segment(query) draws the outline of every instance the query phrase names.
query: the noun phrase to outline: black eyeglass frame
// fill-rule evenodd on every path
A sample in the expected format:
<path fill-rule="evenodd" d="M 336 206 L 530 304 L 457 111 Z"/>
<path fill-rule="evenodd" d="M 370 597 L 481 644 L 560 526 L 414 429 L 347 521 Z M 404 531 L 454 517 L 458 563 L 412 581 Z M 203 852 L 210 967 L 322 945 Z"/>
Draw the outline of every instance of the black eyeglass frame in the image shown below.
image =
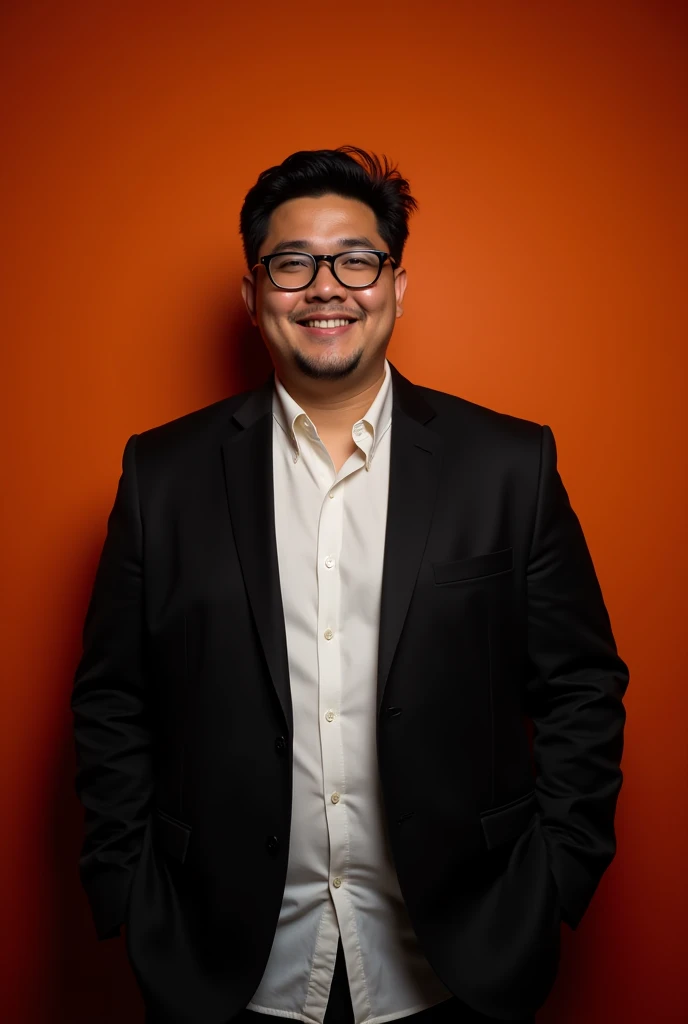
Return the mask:
<path fill-rule="evenodd" d="M 320 261 L 326 261 L 336 281 L 345 288 L 354 290 L 370 288 L 377 283 L 387 259 L 394 268 L 400 265 L 389 253 L 379 250 L 359 248 L 345 251 L 335 254 L 314 254 L 297 251 L 285 250 L 265 255 L 252 267 L 252 272 L 262 264 L 265 268 L 272 284 L 279 290 L 292 291 L 303 290 L 311 286 L 317 275 Z M 335 260 L 352 253 L 363 253 L 377 255 L 379 262 L 378 270 L 372 282 L 361 285 L 351 285 L 342 281 L 336 273 L 334 265 Z M 275 282 L 270 269 L 270 264 L 272 260 L 280 256 L 290 256 L 288 255 L 307 256 L 313 261 L 313 273 L 310 279 L 306 284 L 295 287 L 281 285 Z"/>

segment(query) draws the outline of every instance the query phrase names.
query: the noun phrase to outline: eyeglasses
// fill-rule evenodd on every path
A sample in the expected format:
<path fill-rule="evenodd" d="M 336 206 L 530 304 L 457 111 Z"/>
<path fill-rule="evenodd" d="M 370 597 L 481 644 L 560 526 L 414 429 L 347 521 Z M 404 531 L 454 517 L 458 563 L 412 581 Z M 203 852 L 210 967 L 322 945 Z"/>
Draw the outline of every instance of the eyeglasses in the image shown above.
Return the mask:
<path fill-rule="evenodd" d="M 320 261 L 326 262 L 336 280 L 347 289 L 367 288 L 376 283 L 387 260 L 395 267 L 398 263 L 386 252 L 372 249 L 347 251 L 332 255 L 321 255 L 292 251 L 287 251 L 269 254 L 261 258 L 252 270 L 261 265 L 265 267 L 273 285 L 282 290 L 301 290 L 310 286 L 316 277 Z"/>

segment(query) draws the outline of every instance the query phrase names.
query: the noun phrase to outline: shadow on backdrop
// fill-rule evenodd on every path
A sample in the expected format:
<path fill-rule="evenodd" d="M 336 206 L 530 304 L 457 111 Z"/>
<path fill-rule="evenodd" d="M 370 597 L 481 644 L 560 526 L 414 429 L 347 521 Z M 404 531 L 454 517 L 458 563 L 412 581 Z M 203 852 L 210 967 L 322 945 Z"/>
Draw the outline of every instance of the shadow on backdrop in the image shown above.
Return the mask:
<path fill-rule="evenodd" d="M 91 534 L 83 536 L 75 530 L 71 564 L 76 567 L 71 578 L 65 578 L 62 590 L 73 609 L 73 634 L 64 640 L 64 663 L 54 666 L 59 690 L 64 696 L 63 728 L 55 743 L 55 757 L 45 791 L 49 808 L 51 884 L 48 891 L 54 894 L 54 906 L 45 908 L 45 925 L 52 925 L 47 948 L 53 960 L 45 976 L 52 979 L 51 991 L 43 993 L 49 1024 L 144 1024 L 144 1006 L 127 960 L 124 937 L 98 942 L 86 898 L 78 877 L 78 863 L 83 831 L 83 811 L 74 790 L 76 764 L 69 702 L 75 672 L 81 652 L 81 632 L 102 546 L 104 523 L 93 521 Z M 198 346 L 199 357 L 209 360 L 211 379 L 226 381 L 226 396 L 261 385 L 273 368 L 258 331 L 249 323 L 244 306 L 215 303 L 216 315 L 210 317 L 211 326 L 202 332 L 206 342 Z M 116 483 L 114 479 L 110 505 L 114 499 Z"/>

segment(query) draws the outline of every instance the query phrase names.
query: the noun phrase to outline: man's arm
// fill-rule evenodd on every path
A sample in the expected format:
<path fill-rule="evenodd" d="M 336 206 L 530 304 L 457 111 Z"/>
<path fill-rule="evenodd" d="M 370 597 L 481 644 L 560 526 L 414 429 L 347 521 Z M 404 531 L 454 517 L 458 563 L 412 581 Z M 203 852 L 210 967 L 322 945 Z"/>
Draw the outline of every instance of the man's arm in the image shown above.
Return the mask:
<path fill-rule="evenodd" d="M 617 653 L 608 615 L 583 533 L 557 470 L 556 444 L 550 427 L 542 427 L 540 476 L 536 513 L 528 569 L 528 644 L 533 673 L 527 687 L 528 712 L 533 719 L 536 786 L 544 833 L 551 855 L 551 868 L 558 886 L 563 919 L 572 928 L 576 928 L 616 850 L 614 819 L 616 804 L 622 782 L 621 761 L 626 713 L 622 701 L 629 680 L 628 669 Z"/>
<path fill-rule="evenodd" d="M 146 685 L 143 660 L 143 610 L 142 533 L 135 462 L 136 434 L 125 444 L 121 475 L 83 629 L 83 653 L 76 671 L 71 702 L 77 755 L 76 791 L 85 809 L 85 833 L 79 872 L 90 903 L 99 939 L 117 935 L 125 918 L 130 885 L 141 848 L 152 790 L 151 743 L 146 707 Z"/>

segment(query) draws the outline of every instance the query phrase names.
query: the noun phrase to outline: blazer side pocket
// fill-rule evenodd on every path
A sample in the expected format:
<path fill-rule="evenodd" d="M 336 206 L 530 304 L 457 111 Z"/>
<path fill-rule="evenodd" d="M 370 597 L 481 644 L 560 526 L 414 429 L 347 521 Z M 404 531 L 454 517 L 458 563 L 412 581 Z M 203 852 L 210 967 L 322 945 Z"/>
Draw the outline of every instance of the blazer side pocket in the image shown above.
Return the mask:
<path fill-rule="evenodd" d="M 154 832 L 157 845 L 169 856 L 183 864 L 186 857 L 192 828 L 158 809 L 153 812 L 154 822 Z"/>
<path fill-rule="evenodd" d="M 454 561 L 432 563 L 435 584 L 444 584 L 460 582 L 506 573 L 513 570 L 513 548 L 508 548 Z"/>
<path fill-rule="evenodd" d="M 529 825 L 538 809 L 538 802 L 534 789 L 532 791 L 504 805 L 481 812 L 480 817 L 486 843 L 488 849 L 492 849 L 511 840 L 515 840 Z"/>

